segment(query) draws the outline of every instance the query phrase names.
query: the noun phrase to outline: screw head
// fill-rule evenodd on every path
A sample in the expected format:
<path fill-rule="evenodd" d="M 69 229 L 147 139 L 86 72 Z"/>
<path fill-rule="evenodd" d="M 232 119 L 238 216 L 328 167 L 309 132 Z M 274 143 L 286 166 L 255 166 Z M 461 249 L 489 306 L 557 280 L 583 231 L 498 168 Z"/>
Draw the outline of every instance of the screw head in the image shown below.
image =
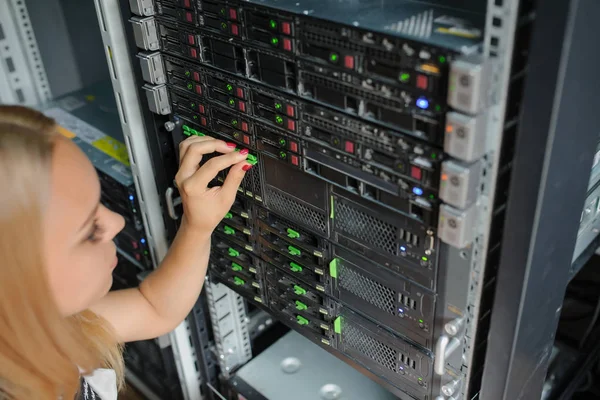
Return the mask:
<path fill-rule="evenodd" d="M 169 132 L 172 132 L 175 128 L 176 127 L 175 123 L 174 123 L 170 121 L 166 121 L 164 125 L 165 129 Z"/>

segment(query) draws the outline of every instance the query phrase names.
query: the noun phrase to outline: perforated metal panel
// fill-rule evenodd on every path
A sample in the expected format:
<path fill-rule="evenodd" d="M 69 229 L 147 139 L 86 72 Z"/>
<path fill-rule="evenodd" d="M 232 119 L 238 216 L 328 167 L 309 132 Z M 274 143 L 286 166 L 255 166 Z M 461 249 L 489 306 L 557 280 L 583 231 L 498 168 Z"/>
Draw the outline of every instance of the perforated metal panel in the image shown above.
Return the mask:
<path fill-rule="evenodd" d="M 367 214 L 359 210 L 343 201 L 338 201 L 335 207 L 335 218 L 336 230 L 349 235 L 388 253 L 396 255 L 396 227 L 377 218 Z"/>
<path fill-rule="evenodd" d="M 274 211 L 280 213 L 297 222 L 306 226 L 312 227 L 314 229 L 325 234 L 327 233 L 327 227 L 326 216 L 301 203 L 282 193 L 267 186 L 265 190 L 267 195 L 267 205 Z"/>
<path fill-rule="evenodd" d="M 393 290 L 377 282 L 366 277 L 355 270 L 348 267 L 341 263 L 338 268 L 338 283 L 342 288 L 366 301 L 375 306 L 393 315 L 396 315 L 395 305 L 396 291 Z"/>
<path fill-rule="evenodd" d="M 398 352 L 389 346 L 367 335 L 357 328 L 349 324 L 344 326 L 342 333 L 342 339 L 345 345 L 366 356 L 378 364 L 385 367 L 394 372 L 397 372 L 397 368 Z"/>

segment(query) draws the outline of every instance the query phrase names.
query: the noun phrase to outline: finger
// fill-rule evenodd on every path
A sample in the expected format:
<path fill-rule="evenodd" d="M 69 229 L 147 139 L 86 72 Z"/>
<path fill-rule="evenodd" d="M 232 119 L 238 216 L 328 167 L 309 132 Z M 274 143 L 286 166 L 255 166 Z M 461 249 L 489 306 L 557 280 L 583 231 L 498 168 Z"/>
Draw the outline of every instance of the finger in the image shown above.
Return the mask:
<path fill-rule="evenodd" d="M 194 136 L 187 139 L 180 143 L 179 148 L 179 154 L 180 166 L 188 151 L 191 146 L 196 143 L 201 143 L 211 141 L 221 141 L 212 137 L 206 136 Z M 228 152 L 235 149 L 235 143 L 228 143 L 228 149 L 223 152 Z M 228 150 L 230 146 L 231 150 Z"/>
<path fill-rule="evenodd" d="M 232 166 L 221 188 L 221 192 L 223 197 L 223 201 L 230 207 L 233 203 L 239 187 L 246 174 L 252 167 L 252 165 L 245 161 L 243 161 Z"/>
<path fill-rule="evenodd" d="M 234 152 L 213 158 L 206 162 L 190 179 L 190 181 L 194 181 L 193 186 L 205 187 L 216 177 L 219 172 L 245 160 L 248 154 L 246 149 L 239 152 Z"/>
<path fill-rule="evenodd" d="M 213 139 L 214 140 L 209 140 L 191 143 L 188 148 L 182 161 L 177 176 L 177 180 L 178 184 L 194 175 L 198 169 L 200 162 L 204 154 L 210 154 L 215 152 L 226 153 L 233 153 L 235 149 L 235 144 Z M 235 154 L 241 157 L 237 151 Z M 209 160 L 207 164 L 211 162 L 213 160 Z"/>

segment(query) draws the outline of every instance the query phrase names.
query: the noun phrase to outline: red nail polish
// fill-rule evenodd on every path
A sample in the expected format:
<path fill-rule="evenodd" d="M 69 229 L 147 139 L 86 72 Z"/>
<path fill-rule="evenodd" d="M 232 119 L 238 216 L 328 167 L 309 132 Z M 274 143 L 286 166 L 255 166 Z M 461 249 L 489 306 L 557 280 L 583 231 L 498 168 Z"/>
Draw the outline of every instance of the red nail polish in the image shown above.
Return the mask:
<path fill-rule="evenodd" d="M 246 172 L 252 168 L 252 165 L 248 164 L 246 166 L 245 164 L 242 168 L 243 171 L 247 171 Z"/>
<path fill-rule="evenodd" d="M 231 142 L 228 142 L 226 143 L 227 147 L 231 148 L 235 148 L 236 146 L 236 144 Z"/>
<path fill-rule="evenodd" d="M 241 155 L 247 155 L 249 152 L 249 150 L 247 149 L 242 149 L 240 152 Z"/>

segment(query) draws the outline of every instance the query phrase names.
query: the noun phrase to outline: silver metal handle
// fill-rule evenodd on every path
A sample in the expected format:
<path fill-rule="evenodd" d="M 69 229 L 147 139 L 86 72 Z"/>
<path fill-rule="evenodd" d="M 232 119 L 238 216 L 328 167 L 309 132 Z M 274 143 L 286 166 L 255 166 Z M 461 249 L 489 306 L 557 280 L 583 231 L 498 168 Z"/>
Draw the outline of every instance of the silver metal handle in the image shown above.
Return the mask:
<path fill-rule="evenodd" d="M 169 187 L 165 193 L 165 197 L 167 209 L 169 217 L 176 221 L 181 217 L 176 213 L 175 207 L 181 205 L 182 201 L 181 197 L 173 198 L 175 192 L 175 188 Z"/>
<path fill-rule="evenodd" d="M 456 338 L 451 338 L 446 335 L 442 335 L 438 340 L 436 347 L 434 365 L 434 371 L 436 374 L 441 376 L 444 375 L 445 369 L 446 360 L 460 345 L 460 340 Z"/>

